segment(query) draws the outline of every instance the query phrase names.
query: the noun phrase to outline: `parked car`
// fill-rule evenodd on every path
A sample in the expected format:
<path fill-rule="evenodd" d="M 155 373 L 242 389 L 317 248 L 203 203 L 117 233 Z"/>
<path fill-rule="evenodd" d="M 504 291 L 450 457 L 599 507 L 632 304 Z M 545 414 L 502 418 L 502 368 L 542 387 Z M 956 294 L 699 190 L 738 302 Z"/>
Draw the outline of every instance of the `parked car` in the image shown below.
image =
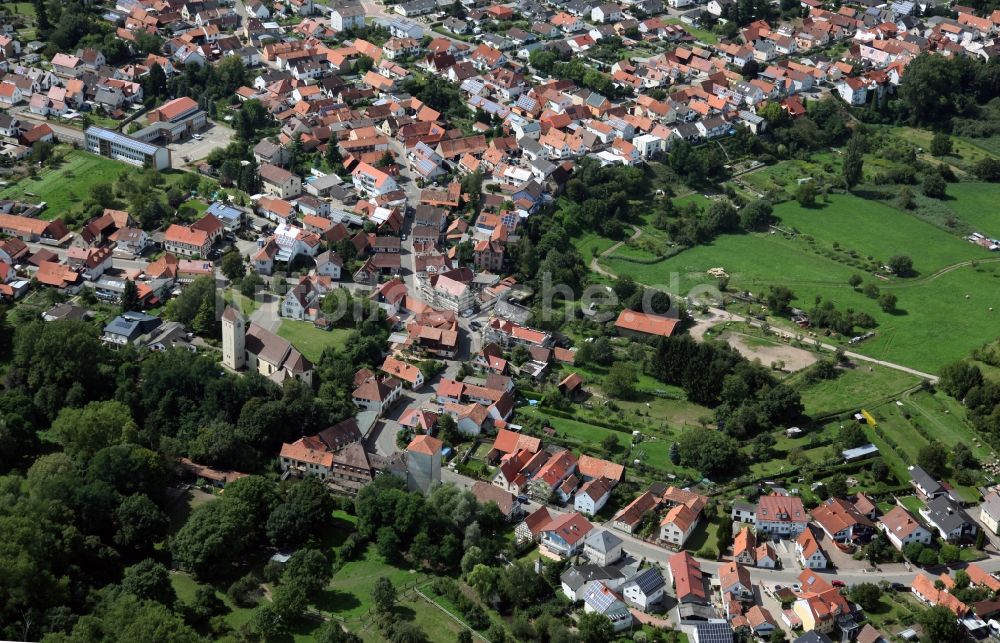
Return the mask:
<path fill-rule="evenodd" d="M 846 583 L 844 581 L 837 579 L 834 580 L 830 582 L 832 586 L 841 588 L 846 587 Z"/>

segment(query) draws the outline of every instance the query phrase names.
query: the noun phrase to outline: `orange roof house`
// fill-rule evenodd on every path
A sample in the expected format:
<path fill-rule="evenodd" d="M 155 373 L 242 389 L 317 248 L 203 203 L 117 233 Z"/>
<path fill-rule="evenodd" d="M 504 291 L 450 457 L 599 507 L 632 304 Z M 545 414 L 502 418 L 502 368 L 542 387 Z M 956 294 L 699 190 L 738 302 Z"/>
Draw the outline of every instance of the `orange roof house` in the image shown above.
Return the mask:
<path fill-rule="evenodd" d="M 644 313 L 627 309 L 621 312 L 614 326 L 623 334 L 629 336 L 657 336 L 670 337 L 674 332 L 679 321 L 678 319 L 664 316 Z"/>

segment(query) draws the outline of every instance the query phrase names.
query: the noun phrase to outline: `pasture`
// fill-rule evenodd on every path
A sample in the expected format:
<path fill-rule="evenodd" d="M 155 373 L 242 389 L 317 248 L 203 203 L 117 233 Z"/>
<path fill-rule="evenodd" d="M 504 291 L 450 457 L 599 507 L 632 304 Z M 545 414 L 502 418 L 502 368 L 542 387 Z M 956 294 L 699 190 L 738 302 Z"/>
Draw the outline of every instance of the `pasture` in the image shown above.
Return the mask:
<path fill-rule="evenodd" d="M 638 282 L 670 289 L 676 284 L 681 294 L 689 294 L 696 285 L 714 287 L 717 281 L 706 270 L 722 266 L 729 275 L 729 290 L 763 294 L 772 285 L 785 285 L 795 292 L 794 306 L 810 309 L 818 297 L 832 300 L 840 310 L 849 308 L 871 314 L 879 323 L 876 336 L 851 350 L 931 372 L 968 354 L 972 349 L 995 337 L 1000 312 L 988 310 L 1000 303 L 993 294 L 1000 291 L 1000 257 L 889 206 L 847 195 L 834 195 L 826 206 L 807 210 L 792 201 L 781 204 L 775 210 L 783 230 L 796 230 L 799 234 L 760 233 L 720 236 L 711 243 L 695 247 L 655 264 L 639 264 L 611 256 L 600 259 L 602 265 L 616 274 L 633 276 Z M 867 267 L 897 254 L 910 255 L 919 274 L 916 278 L 881 280 L 865 273 Z M 853 273 L 898 297 L 897 311 L 891 315 L 880 310 L 876 302 L 847 284 Z M 951 206 L 963 201 L 962 192 L 958 190 Z"/>

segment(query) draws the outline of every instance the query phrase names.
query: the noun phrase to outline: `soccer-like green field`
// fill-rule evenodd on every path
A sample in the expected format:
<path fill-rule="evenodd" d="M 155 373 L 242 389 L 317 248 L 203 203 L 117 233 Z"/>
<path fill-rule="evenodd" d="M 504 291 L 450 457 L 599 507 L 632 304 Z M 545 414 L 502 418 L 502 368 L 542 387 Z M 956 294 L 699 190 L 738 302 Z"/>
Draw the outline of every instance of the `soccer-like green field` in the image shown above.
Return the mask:
<path fill-rule="evenodd" d="M 945 364 L 965 357 L 973 348 L 997 337 L 1000 318 L 1000 256 L 975 246 L 943 230 L 886 205 L 847 195 L 836 195 L 826 206 L 807 210 L 790 201 L 775 208 L 782 227 L 799 231 L 796 237 L 767 233 L 721 236 L 709 245 L 694 247 L 657 264 L 640 264 L 613 257 L 602 258 L 601 264 L 618 275 L 628 274 L 640 282 L 670 290 L 676 282 L 682 295 L 699 285 L 713 286 L 717 280 L 706 272 L 720 266 L 730 275 L 729 289 L 761 294 L 773 285 L 789 286 L 797 296 L 793 304 L 808 310 L 818 297 L 830 299 L 841 309 L 850 308 L 872 314 L 879 322 L 876 336 L 851 350 L 934 373 Z M 919 275 L 909 279 L 881 280 L 846 262 L 853 260 L 869 263 L 869 255 L 882 263 L 898 253 L 910 256 Z M 894 315 L 882 312 L 875 301 L 850 287 L 847 280 L 855 273 L 884 291 L 898 295 L 898 310 Z M 976 206 L 957 189 L 951 207 L 961 202 L 971 212 Z"/>

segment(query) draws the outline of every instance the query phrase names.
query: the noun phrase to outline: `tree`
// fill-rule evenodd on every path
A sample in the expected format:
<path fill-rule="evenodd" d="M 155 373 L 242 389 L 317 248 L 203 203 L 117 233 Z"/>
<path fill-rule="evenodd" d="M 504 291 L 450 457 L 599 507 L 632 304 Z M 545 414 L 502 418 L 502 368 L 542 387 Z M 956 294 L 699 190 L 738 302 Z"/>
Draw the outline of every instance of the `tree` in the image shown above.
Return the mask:
<path fill-rule="evenodd" d="M 68 408 L 63 409 L 52 425 L 52 433 L 69 453 L 81 459 L 88 459 L 101 449 L 120 442 L 135 439 L 137 427 L 128 408 L 118 401 L 104 401 L 92 402 L 80 409 Z"/>
<path fill-rule="evenodd" d="M 925 174 L 921 187 L 923 194 L 928 197 L 932 198 L 941 199 L 945 197 L 947 185 L 945 180 L 940 173 L 932 171 Z"/>
<path fill-rule="evenodd" d="M 1000 160 L 990 157 L 984 157 L 973 165 L 972 170 L 973 174 L 982 181 L 992 182 L 996 182 L 1000 181 Z"/>
<path fill-rule="evenodd" d="M 930 643 L 954 643 L 967 640 L 964 630 L 950 610 L 942 605 L 936 605 L 925 610 L 918 615 L 917 619 L 923 629 L 921 640 Z"/>
<path fill-rule="evenodd" d="M 141 599 L 157 601 L 169 607 L 175 603 L 177 599 L 176 593 L 170 580 L 169 572 L 165 566 L 151 559 L 146 559 L 125 569 L 122 584 L 123 590 L 136 596 Z"/>
<path fill-rule="evenodd" d="M 115 513 L 118 529 L 114 536 L 114 543 L 126 550 L 149 551 L 153 549 L 154 544 L 165 537 L 169 523 L 167 517 L 149 497 L 144 494 L 135 494 L 125 498 L 118 507 Z"/>
<path fill-rule="evenodd" d="M 136 311 L 140 310 L 141 306 L 137 287 L 135 283 L 132 279 L 126 279 L 124 286 L 123 293 L 121 297 L 120 310 L 123 313 L 131 311 Z"/>
<path fill-rule="evenodd" d="M 979 463 L 976 459 L 971 450 L 965 443 L 959 442 L 952 447 L 951 454 L 952 465 L 955 470 L 964 470 L 979 468 Z"/>
<path fill-rule="evenodd" d="M 837 475 L 825 483 L 826 490 L 831 498 L 843 498 L 847 496 L 848 490 L 846 479 L 842 476 Z"/>
<path fill-rule="evenodd" d="M 593 612 L 582 614 L 578 621 L 577 626 L 581 643 L 605 643 L 614 639 L 614 630 L 611 621 L 603 614 Z"/>
<path fill-rule="evenodd" d="M 878 607 L 882 592 L 878 585 L 874 583 L 859 583 L 851 587 L 848 593 L 850 600 L 860 605 L 866 611 L 870 612 L 874 610 Z"/>
<path fill-rule="evenodd" d="M 636 393 L 636 388 L 637 376 L 634 368 L 631 364 L 624 362 L 614 362 L 604 380 L 604 388 L 606 393 L 613 398 L 625 400 L 632 399 Z"/>
<path fill-rule="evenodd" d="M 241 254 L 235 247 L 225 253 L 220 262 L 220 267 L 223 273 L 229 280 L 234 282 L 239 279 L 242 279 L 246 274 L 246 267 Z"/>
<path fill-rule="evenodd" d="M 265 283 L 263 280 L 255 270 L 249 270 L 246 274 L 240 281 L 240 293 L 245 297 L 252 300 L 255 299 L 257 288 Z"/>
<path fill-rule="evenodd" d="M 861 426 L 855 423 L 848 423 L 838 430 L 836 439 L 836 443 L 839 448 L 844 450 L 854 448 L 866 443 L 869 441 L 864 431 Z"/>
<path fill-rule="evenodd" d="M 740 224 L 743 229 L 750 231 L 763 229 L 774 221 L 773 212 L 773 208 L 770 202 L 762 199 L 758 199 L 747 204 L 739 211 Z"/>
<path fill-rule="evenodd" d="M 882 293 L 877 300 L 880 307 L 884 312 L 889 313 L 895 312 L 898 299 L 896 295 L 891 293 Z"/>
<path fill-rule="evenodd" d="M 45 0 L 31 0 L 35 11 L 37 32 L 44 34 L 48 32 L 51 26 L 48 17 L 46 4 Z"/>
<path fill-rule="evenodd" d="M 814 181 L 810 180 L 799 185 L 799 186 L 796 192 L 796 199 L 803 208 L 811 208 L 815 206 L 817 193 Z"/>
<path fill-rule="evenodd" d="M 501 587 L 501 573 L 499 569 L 482 564 L 477 564 L 467 575 L 466 580 L 470 587 L 474 589 L 483 600 L 488 601 L 492 601 L 495 596 L 499 594 Z"/>
<path fill-rule="evenodd" d="M 898 198 L 898 203 L 900 207 L 906 210 L 911 210 L 916 207 L 916 203 L 914 199 L 912 191 L 909 186 L 904 185 L 900 187 Z"/>
<path fill-rule="evenodd" d="M 166 75 L 159 63 L 154 63 L 150 68 L 143 84 L 144 95 L 148 98 L 159 99 L 168 96 L 167 80 Z"/>
<path fill-rule="evenodd" d="M 863 279 L 861 275 L 856 273 L 852 274 L 848 280 L 848 282 L 851 287 L 856 289 L 862 283 Z"/>
<path fill-rule="evenodd" d="M 604 366 L 610 365 L 614 359 L 614 355 L 613 348 L 609 339 L 605 335 L 597 338 L 592 342 L 591 353 L 591 359 L 596 364 Z"/>
<path fill-rule="evenodd" d="M 842 173 L 846 187 L 850 190 L 861 181 L 863 177 L 864 151 L 864 141 L 860 134 L 855 133 L 849 141 L 845 149 L 843 157 Z"/>
<path fill-rule="evenodd" d="M 912 259 L 905 255 L 894 255 L 889 260 L 887 265 L 894 274 L 900 277 L 910 277 L 916 274 L 915 273 Z"/>
<path fill-rule="evenodd" d="M 668 452 L 668 458 L 672 464 L 677 465 L 680 463 L 680 454 L 678 442 L 672 442 Z"/>
<path fill-rule="evenodd" d="M 766 302 L 769 310 L 772 314 L 779 315 L 785 315 L 789 314 L 791 302 L 794 298 L 794 293 L 788 287 L 782 286 L 771 286 L 766 296 Z"/>
<path fill-rule="evenodd" d="M 330 580 L 332 573 L 330 562 L 320 550 L 314 549 L 301 549 L 296 551 L 286 565 L 283 575 L 283 582 L 296 584 L 304 588 L 307 594 L 311 596 L 323 589 Z"/>
<path fill-rule="evenodd" d="M 951 139 L 946 133 L 940 132 L 936 132 L 931 140 L 930 149 L 932 155 L 940 157 L 948 155 L 952 153 L 952 143 Z"/>
<path fill-rule="evenodd" d="M 938 555 L 939 561 L 941 564 L 948 565 L 957 562 L 960 558 L 960 551 L 958 547 L 950 543 L 943 543 L 940 548 Z"/>
<path fill-rule="evenodd" d="M 333 620 L 329 620 L 315 633 L 316 643 L 362 643 L 362 640 L 356 635 L 344 629 L 340 623 Z"/>
<path fill-rule="evenodd" d="M 731 474 L 739 469 L 739 452 L 738 445 L 735 440 L 720 431 L 709 430 L 705 429 L 699 430 L 692 429 L 683 432 L 678 441 L 681 464 L 695 468 L 708 478 L 722 473 Z"/>
<path fill-rule="evenodd" d="M 955 362 L 942 368 L 940 376 L 940 386 L 945 392 L 959 400 L 963 400 L 969 391 L 982 385 L 984 380 L 982 373 L 976 365 L 963 362 Z"/>
<path fill-rule="evenodd" d="M 917 560 L 918 564 L 925 567 L 935 565 L 938 563 L 938 556 L 937 552 L 930 548 L 924 548 L 920 550 Z"/>
<path fill-rule="evenodd" d="M 609 453 L 612 453 L 616 451 L 618 447 L 618 439 L 614 434 L 609 434 L 601 441 L 601 445 L 604 450 Z"/>
<path fill-rule="evenodd" d="M 391 613 L 395 606 L 397 599 L 397 594 L 396 589 L 390 579 L 384 576 L 376 579 L 372 589 L 371 596 L 376 613 L 383 616 Z"/>
<path fill-rule="evenodd" d="M 944 449 L 941 444 L 933 442 L 919 448 L 917 460 L 917 464 L 933 477 L 937 478 L 941 478 L 945 476 L 947 472 L 947 449 Z"/>

